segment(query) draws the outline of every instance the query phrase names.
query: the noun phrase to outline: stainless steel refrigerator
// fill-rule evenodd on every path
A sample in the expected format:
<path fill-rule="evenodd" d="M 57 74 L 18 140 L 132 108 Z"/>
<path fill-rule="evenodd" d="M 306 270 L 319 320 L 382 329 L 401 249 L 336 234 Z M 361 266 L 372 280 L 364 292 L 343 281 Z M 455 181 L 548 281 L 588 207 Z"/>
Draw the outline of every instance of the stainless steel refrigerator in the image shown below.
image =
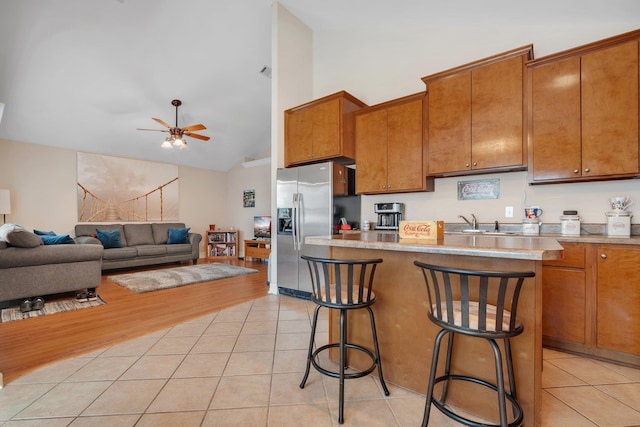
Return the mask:
<path fill-rule="evenodd" d="M 277 247 L 277 271 L 276 282 L 280 293 L 308 299 L 312 289 L 308 268 L 305 261 L 299 259 L 301 255 L 328 257 L 329 253 L 328 247 L 304 244 L 305 236 L 330 235 L 336 231 L 336 225 L 341 218 L 346 218 L 350 224 L 358 224 L 360 217 L 360 196 L 333 196 L 333 162 L 322 163 L 277 170 L 277 220 L 276 225 Z"/>

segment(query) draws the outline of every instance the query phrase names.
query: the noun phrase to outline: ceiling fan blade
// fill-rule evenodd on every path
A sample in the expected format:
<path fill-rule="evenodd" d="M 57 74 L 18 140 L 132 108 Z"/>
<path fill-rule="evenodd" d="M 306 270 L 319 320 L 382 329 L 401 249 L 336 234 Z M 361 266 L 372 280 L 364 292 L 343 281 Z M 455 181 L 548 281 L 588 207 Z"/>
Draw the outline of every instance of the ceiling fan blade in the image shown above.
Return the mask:
<path fill-rule="evenodd" d="M 193 134 L 189 132 L 185 132 L 184 135 L 194 138 L 206 141 L 210 140 L 210 137 L 196 134 Z"/>
<path fill-rule="evenodd" d="M 150 131 L 165 132 L 169 132 L 169 130 L 155 129 L 139 128 L 137 128 L 137 130 Z"/>
<path fill-rule="evenodd" d="M 195 131 L 204 130 L 207 128 L 203 125 L 201 124 L 197 124 L 195 125 L 187 126 L 182 128 L 182 129 L 184 132 Z"/>
<path fill-rule="evenodd" d="M 157 118 L 151 118 L 160 124 L 168 128 L 172 128 L 173 127 L 162 120 Z"/>

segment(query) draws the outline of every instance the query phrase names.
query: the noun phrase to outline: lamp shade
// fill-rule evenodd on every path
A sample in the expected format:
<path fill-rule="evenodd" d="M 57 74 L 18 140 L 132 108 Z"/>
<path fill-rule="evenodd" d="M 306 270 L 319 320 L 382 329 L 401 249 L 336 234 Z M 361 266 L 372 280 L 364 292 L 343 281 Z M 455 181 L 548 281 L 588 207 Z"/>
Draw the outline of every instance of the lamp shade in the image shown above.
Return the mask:
<path fill-rule="evenodd" d="M 10 190 L 6 189 L 0 189 L 0 214 L 10 214 L 11 212 Z"/>

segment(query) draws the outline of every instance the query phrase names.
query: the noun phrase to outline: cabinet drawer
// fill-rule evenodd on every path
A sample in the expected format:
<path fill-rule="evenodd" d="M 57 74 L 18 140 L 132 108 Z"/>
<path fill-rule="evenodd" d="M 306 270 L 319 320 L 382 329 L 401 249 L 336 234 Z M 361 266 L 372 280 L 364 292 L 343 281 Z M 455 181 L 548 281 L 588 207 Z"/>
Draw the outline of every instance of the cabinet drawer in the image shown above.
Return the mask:
<path fill-rule="evenodd" d="M 563 254 L 563 258 L 559 260 L 547 260 L 543 261 L 543 266 L 558 266 L 578 268 L 585 268 L 585 254 L 586 250 L 585 246 L 577 243 L 560 242 L 564 249 Z"/>

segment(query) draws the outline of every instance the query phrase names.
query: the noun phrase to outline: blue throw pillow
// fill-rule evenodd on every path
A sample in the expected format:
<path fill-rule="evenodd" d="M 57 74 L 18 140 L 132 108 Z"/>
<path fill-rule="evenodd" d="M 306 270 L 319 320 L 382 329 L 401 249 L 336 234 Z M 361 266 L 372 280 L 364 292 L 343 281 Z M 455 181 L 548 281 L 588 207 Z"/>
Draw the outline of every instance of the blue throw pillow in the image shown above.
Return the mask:
<path fill-rule="evenodd" d="M 48 236 L 56 236 L 56 233 L 52 231 L 43 231 L 35 229 L 33 230 L 34 234 L 41 236 L 45 235 Z"/>
<path fill-rule="evenodd" d="M 168 228 L 168 239 L 167 244 L 182 244 L 189 243 L 188 235 L 190 228 Z"/>
<path fill-rule="evenodd" d="M 97 237 L 103 245 L 105 249 L 112 248 L 122 248 L 122 242 L 121 237 L 120 230 L 104 230 L 96 229 Z"/>
<path fill-rule="evenodd" d="M 75 244 L 75 241 L 67 234 L 63 235 L 41 235 L 39 236 L 45 245 L 66 244 Z"/>

